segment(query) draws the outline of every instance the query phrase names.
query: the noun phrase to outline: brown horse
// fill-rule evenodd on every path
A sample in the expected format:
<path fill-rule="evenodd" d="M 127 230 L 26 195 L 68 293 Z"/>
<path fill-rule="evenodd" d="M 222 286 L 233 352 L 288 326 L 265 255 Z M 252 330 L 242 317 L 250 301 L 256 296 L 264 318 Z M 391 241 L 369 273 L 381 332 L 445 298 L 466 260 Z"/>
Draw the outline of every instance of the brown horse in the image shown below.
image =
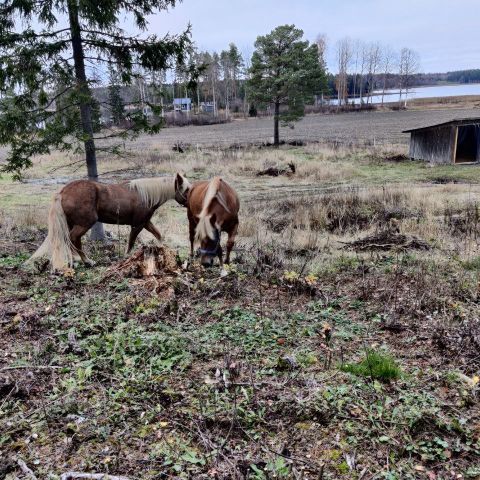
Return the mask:
<path fill-rule="evenodd" d="M 178 174 L 174 177 L 161 177 L 131 180 L 120 184 L 104 184 L 87 180 L 80 180 L 71 182 L 55 195 L 49 212 L 48 223 L 48 236 L 29 261 L 42 256 L 49 256 L 54 270 L 60 270 L 71 266 L 78 257 L 88 266 L 95 263 L 87 257 L 82 249 L 81 238 L 96 222 L 111 224 L 130 225 L 131 229 L 126 253 L 130 252 L 138 235 L 144 228 L 160 240 L 161 234 L 151 221 L 154 212 L 169 199 L 174 199 L 186 207 L 186 199 L 190 184 L 184 176 Z"/>
<path fill-rule="evenodd" d="M 223 268 L 223 253 L 220 241 L 222 230 L 228 234 L 226 264 L 230 263 L 230 256 L 239 224 L 238 215 L 240 204 L 236 192 L 221 177 L 215 177 L 210 181 L 200 181 L 193 184 L 188 192 L 186 205 L 189 222 L 189 233 L 192 258 L 194 253 L 194 244 L 198 243 L 200 247 L 201 263 L 205 266 L 212 266 L 217 255 Z"/>

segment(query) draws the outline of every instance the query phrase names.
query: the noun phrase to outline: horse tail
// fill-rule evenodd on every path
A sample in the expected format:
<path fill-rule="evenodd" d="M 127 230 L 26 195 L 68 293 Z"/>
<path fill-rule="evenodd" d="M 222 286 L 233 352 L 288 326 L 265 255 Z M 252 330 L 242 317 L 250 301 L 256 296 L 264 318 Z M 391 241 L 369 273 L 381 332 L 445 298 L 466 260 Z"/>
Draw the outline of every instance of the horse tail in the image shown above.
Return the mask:
<path fill-rule="evenodd" d="M 211 203 L 218 195 L 221 181 L 222 181 L 220 177 L 214 177 L 210 182 L 206 191 L 202 206 L 202 210 L 198 218 L 199 219 L 195 233 L 195 239 L 197 242 L 208 237 L 215 240 L 215 232 L 210 220 L 211 220 L 211 216 L 208 212 Z"/>
<path fill-rule="evenodd" d="M 70 267 L 73 263 L 73 245 L 70 238 L 69 229 L 66 216 L 61 203 L 61 193 L 57 193 L 54 197 L 49 211 L 48 220 L 48 234 L 45 240 L 37 250 L 30 258 L 27 262 L 31 262 L 37 258 L 46 257 L 50 259 L 53 270 L 61 270 Z"/>

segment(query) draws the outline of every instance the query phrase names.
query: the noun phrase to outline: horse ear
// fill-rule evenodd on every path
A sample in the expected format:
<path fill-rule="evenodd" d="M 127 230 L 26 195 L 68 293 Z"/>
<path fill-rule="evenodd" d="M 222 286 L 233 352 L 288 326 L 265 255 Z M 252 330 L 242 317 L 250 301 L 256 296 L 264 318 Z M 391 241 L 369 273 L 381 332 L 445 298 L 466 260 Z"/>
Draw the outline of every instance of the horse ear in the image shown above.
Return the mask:
<path fill-rule="evenodd" d="M 181 187 L 183 184 L 184 179 L 182 175 L 179 173 L 177 173 L 176 176 L 176 185 L 177 187 Z"/>

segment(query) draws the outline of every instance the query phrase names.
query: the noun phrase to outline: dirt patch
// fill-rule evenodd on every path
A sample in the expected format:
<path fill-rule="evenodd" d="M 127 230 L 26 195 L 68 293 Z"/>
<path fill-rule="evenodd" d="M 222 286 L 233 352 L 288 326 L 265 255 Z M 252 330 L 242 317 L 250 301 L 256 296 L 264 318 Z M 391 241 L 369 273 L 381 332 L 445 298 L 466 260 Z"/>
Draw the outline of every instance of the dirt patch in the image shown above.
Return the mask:
<path fill-rule="evenodd" d="M 461 182 L 457 179 L 452 178 L 448 177 L 439 176 L 428 180 L 429 183 L 437 184 L 441 185 L 446 184 L 456 184 Z"/>
<path fill-rule="evenodd" d="M 390 162 L 397 163 L 410 161 L 410 159 L 407 155 L 401 154 L 395 154 L 388 156 L 384 159 L 386 162 Z"/>
<path fill-rule="evenodd" d="M 480 349 L 480 320 L 476 318 L 471 319 L 473 320 L 461 322 L 453 328 L 447 328 L 444 326 L 439 326 L 435 331 L 432 337 L 434 345 L 442 352 L 446 355 L 454 357 L 463 357 L 468 359 L 466 370 L 474 374 L 478 366 L 479 358 L 478 353 Z"/>

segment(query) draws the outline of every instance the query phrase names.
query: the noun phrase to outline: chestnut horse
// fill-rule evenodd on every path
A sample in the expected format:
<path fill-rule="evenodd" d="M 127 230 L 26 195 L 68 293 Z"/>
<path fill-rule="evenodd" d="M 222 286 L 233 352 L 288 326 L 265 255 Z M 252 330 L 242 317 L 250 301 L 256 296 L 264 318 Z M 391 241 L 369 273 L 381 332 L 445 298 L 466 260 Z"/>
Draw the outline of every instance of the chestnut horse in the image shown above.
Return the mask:
<path fill-rule="evenodd" d="M 130 252 L 138 235 L 144 228 L 160 240 L 161 234 L 151 221 L 154 212 L 166 201 L 172 199 L 185 206 L 190 183 L 184 176 L 178 174 L 174 177 L 163 177 L 138 179 L 116 184 L 104 184 L 88 180 L 77 180 L 66 185 L 59 193 L 55 194 L 48 216 L 48 236 L 29 261 L 46 255 L 51 261 L 53 270 L 60 270 L 71 266 L 78 257 L 87 265 L 94 265 L 82 249 L 81 238 L 96 222 L 111 224 L 130 225 L 131 229 L 126 253 Z"/>
<path fill-rule="evenodd" d="M 189 225 L 189 234 L 192 258 L 194 253 L 194 244 L 198 243 L 200 247 L 201 263 L 205 266 L 212 266 L 217 255 L 223 268 L 223 253 L 220 241 L 222 230 L 228 234 L 226 264 L 230 263 L 230 256 L 239 224 L 238 215 L 240 204 L 236 192 L 221 177 L 215 177 L 211 180 L 195 182 L 190 188 L 186 202 Z"/>

